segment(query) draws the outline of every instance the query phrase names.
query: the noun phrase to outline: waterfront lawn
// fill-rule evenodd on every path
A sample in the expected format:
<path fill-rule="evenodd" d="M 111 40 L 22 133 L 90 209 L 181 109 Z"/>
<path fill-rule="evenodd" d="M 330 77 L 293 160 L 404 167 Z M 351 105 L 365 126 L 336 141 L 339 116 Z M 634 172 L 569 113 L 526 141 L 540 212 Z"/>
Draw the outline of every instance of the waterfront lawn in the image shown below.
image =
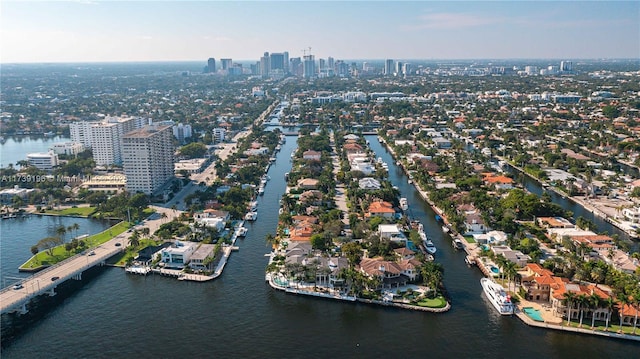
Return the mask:
<path fill-rule="evenodd" d="M 443 296 L 439 296 L 434 298 L 430 299 L 425 298 L 417 303 L 417 305 L 421 307 L 438 308 L 442 308 L 446 306 L 446 301 Z"/>
<path fill-rule="evenodd" d="M 20 266 L 20 269 L 27 270 L 35 270 L 45 266 L 53 265 L 83 251 L 97 246 L 104 243 L 127 230 L 131 225 L 127 222 L 123 221 L 100 233 L 90 236 L 84 240 L 87 245 L 83 248 L 77 248 L 71 251 L 66 251 L 64 244 L 53 248 L 51 256 L 47 251 L 42 251 L 33 256 L 26 262 Z"/>
<path fill-rule="evenodd" d="M 476 242 L 473 237 L 474 236 L 464 236 L 465 241 L 469 243 L 476 243 Z"/>
<path fill-rule="evenodd" d="M 51 210 L 46 210 L 45 213 L 66 216 L 89 217 L 96 211 L 96 207 L 72 207 L 74 208 L 69 208 L 58 210 L 53 209 Z"/>
<path fill-rule="evenodd" d="M 126 247 L 125 251 L 117 254 L 111 258 L 107 260 L 107 263 L 112 265 L 124 267 L 128 261 L 133 261 L 138 252 L 144 248 L 150 246 L 155 246 L 159 245 L 164 241 L 160 240 L 154 240 L 147 238 L 145 239 L 141 239 L 139 245 L 135 247 L 130 246 Z"/>
<path fill-rule="evenodd" d="M 620 329 L 620 324 L 610 322 L 607 332 L 612 333 L 618 333 Z M 605 332 L 605 321 L 596 321 L 595 325 L 594 330 L 599 331 Z M 622 325 L 622 334 L 633 335 L 633 326 L 628 326 Z M 582 325 L 581 329 L 591 330 L 591 318 L 585 318 Z M 564 326 L 569 326 L 575 328 L 579 328 L 579 321 L 574 320 L 569 323 L 565 319 L 562 324 Z M 636 336 L 640 335 L 640 327 L 636 331 Z"/>

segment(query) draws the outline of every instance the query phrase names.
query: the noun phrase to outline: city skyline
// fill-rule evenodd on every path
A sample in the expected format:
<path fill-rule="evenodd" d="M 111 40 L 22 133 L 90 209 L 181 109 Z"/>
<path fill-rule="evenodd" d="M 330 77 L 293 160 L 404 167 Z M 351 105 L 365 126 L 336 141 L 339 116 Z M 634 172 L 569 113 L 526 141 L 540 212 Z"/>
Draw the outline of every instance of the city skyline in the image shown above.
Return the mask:
<path fill-rule="evenodd" d="M 45 62 L 194 61 L 205 61 L 209 57 L 245 60 L 258 60 L 263 52 L 290 52 L 290 58 L 299 57 L 310 48 L 316 59 L 330 56 L 340 59 L 439 59 L 596 58 L 640 58 L 640 3 L 636 2 L 375 2 L 270 2 L 266 1 L 216 2 L 135 1 L 125 2 L 83 1 L 59 2 L 29 2 L 5 1 L 3 5 L 1 19 L 2 63 Z"/>

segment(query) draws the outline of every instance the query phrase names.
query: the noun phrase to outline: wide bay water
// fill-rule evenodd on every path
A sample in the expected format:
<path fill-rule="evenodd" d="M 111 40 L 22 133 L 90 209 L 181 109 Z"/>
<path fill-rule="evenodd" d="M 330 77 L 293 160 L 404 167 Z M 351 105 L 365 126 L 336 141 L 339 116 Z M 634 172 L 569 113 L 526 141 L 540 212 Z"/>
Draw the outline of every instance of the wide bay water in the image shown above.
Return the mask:
<path fill-rule="evenodd" d="M 13 136 L 5 139 L 6 141 L 0 145 L 0 168 L 7 167 L 11 164 L 15 166 L 18 161 L 25 160 L 27 159 L 27 154 L 38 152 L 47 152 L 52 145 L 56 143 L 70 141 L 71 138 L 59 136 L 51 137 L 29 136 Z"/>
<path fill-rule="evenodd" d="M 159 276 L 140 277 L 126 274 L 119 268 L 107 268 L 59 304 L 49 308 L 46 315 L 28 328 L 3 349 L 2 358 L 63 358 L 150 357 L 164 358 L 196 356 L 202 357 L 263 358 L 283 357 L 394 358 L 413 356 L 444 358 L 498 358 L 511 357 L 534 358 L 612 357 L 629 358 L 637 356 L 639 345 L 634 343 L 527 327 L 515 317 L 501 317 L 484 298 L 479 282 L 481 275 L 477 269 L 470 269 L 463 262 L 464 254 L 453 250 L 448 236 L 443 235 L 432 211 L 422 200 L 375 137 L 370 136 L 371 147 L 389 166 L 390 179 L 408 199 L 412 215 L 423 223 L 438 248 L 436 259 L 445 266 L 445 284 L 452 299 L 452 309 L 448 313 L 434 314 L 291 295 L 271 289 L 264 281 L 267 247 L 264 240 L 266 234 L 275 232 L 279 200 L 285 188 L 284 173 L 290 170 L 290 153 L 295 147 L 295 137 L 289 137 L 269 172 L 271 179 L 264 195 L 259 198 L 258 220 L 250 224 L 248 236 L 237 243 L 241 250 L 233 253 L 221 277 L 209 283 L 192 283 Z"/>

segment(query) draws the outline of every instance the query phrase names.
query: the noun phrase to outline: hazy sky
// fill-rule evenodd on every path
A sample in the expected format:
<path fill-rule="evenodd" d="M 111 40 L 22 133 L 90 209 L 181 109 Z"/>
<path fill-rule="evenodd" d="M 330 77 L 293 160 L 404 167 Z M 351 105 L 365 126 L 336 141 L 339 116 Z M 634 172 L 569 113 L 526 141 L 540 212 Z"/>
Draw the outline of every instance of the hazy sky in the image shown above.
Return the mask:
<path fill-rule="evenodd" d="M 0 61 L 4 63 L 23 62 L 146 61 L 205 61 L 209 57 L 239 60 L 258 60 L 262 53 L 289 51 L 291 57 L 302 56 L 302 49 L 310 48 L 315 57 L 333 57 L 337 59 L 383 59 L 556 58 L 640 58 L 640 1 L 609 2 L 505 1 L 500 2 L 364 1 L 339 2 L 283 1 L 192 1 L 21 1 L 3 0 L 0 6 Z"/>

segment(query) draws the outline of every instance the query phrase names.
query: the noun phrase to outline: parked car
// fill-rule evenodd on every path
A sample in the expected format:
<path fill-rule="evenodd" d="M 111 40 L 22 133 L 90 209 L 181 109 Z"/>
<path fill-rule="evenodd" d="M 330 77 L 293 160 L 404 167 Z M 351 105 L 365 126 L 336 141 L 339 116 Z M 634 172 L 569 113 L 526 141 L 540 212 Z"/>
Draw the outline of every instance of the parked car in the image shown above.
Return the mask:
<path fill-rule="evenodd" d="M 59 279 L 61 277 L 57 276 L 55 276 L 51 278 L 51 281 L 55 281 Z"/>
<path fill-rule="evenodd" d="M 23 287 L 22 283 L 17 283 L 19 284 L 15 284 L 12 288 L 15 290 L 18 290 L 23 288 Z"/>
<path fill-rule="evenodd" d="M 117 247 L 120 247 L 122 245 L 120 244 L 122 243 L 119 242 L 115 243 L 116 248 Z"/>
<path fill-rule="evenodd" d="M 92 256 L 96 254 L 95 251 L 91 251 L 88 255 L 88 256 Z"/>

